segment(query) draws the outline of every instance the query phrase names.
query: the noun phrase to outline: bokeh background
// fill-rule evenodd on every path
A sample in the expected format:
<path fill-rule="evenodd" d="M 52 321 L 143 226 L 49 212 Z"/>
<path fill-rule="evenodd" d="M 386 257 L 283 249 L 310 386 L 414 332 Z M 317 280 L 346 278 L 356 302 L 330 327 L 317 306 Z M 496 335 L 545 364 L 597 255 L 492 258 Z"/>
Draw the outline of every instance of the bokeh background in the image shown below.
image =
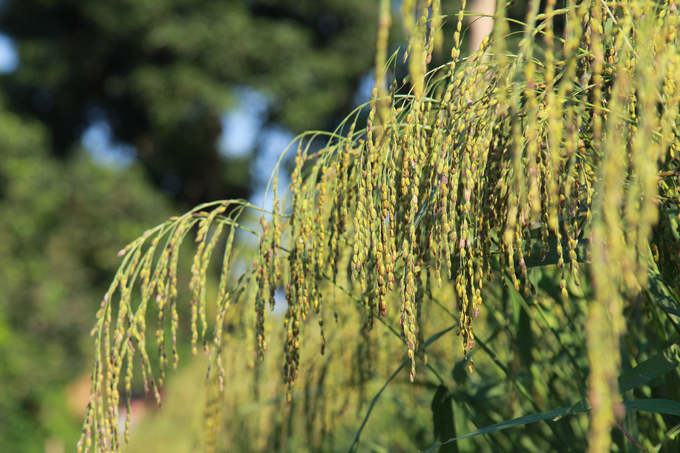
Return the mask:
<path fill-rule="evenodd" d="M 93 350 L 89 334 L 95 313 L 119 263 L 116 252 L 148 228 L 203 201 L 231 198 L 246 198 L 262 203 L 262 188 L 280 151 L 299 133 L 308 129 L 332 130 L 342 118 L 370 95 L 377 23 L 377 4 L 360 0 L 94 0 L 4 0 L 0 2 L 0 452 L 53 452 L 74 451 L 87 399 Z"/>

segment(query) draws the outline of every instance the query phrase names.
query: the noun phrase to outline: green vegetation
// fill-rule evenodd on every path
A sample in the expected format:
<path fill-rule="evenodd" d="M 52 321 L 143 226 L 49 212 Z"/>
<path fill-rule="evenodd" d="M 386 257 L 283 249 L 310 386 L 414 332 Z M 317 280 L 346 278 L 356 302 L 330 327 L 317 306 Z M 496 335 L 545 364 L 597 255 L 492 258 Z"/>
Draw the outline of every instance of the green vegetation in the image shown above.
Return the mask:
<path fill-rule="evenodd" d="M 0 76 L 0 448 L 3 452 L 120 451 L 304 451 L 581 452 L 619 451 L 676 452 L 680 447 L 680 336 L 678 143 L 680 62 L 677 1 L 499 1 L 491 35 L 469 51 L 479 3 L 404 0 L 398 14 L 391 1 L 183 0 L 7 0 L 0 5 L 0 30 L 14 38 L 21 62 L 15 71 Z M 232 158 L 217 151 L 221 117 L 244 86 L 267 98 L 264 122 L 302 132 L 284 153 L 268 185 L 275 204 L 263 208 L 244 201 L 251 192 L 246 157 Z M 137 161 L 125 170 L 98 167 L 78 142 L 85 127 L 105 118 L 116 140 L 135 145 Z M 356 88 L 370 66 L 376 69 L 372 101 L 353 110 Z M 275 194 L 281 172 L 293 174 L 290 192 Z M 168 176 L 180 179 L 180 190 L 160 192 Z M 390 56 L 402 28 L 409 38 Z M 78 393 L 91 385 L 90 397 Z"/>
<path fill-rule="evenodd" d="M 218 0 L 78 1 L 7 0 L 0 3 L 0 33 L 11 36 L 20 62 L 14 71 L 0 74 L 0 334 L 0 451 L 11 453 L 72 451 L 79 437 L 89 384 L 88 373 L 94 351 L 89 336 L 100 298 L 120 265 L 115 253 L 148 228 L 202 200 L 249 196 L 252 192 L 249 168 L 251 156 L 229 157 L 218 153 L 217 140 L 221 133 L 221 116 L 236 104 L 236 93 L 243 88 L 257 90 L 269 100 L 265 127 L 279 125 L 299 132 L 303 126 L 330 127 L 350 110 L 359 79 L 372 62 L 377 14 L 372 5 L 350 0 L 335 1 L 247 2 Z M 137 153 L 131 167 L 103 169 L 80 144 L 84 128 L 103 119 L 110 124 L 115 142 L 134 145 Z M 169 176 L 180 180 L 178 192 L 167 190 L 163 182 Z M 143 394 L 141 378 L 133 392 Z M 317 97 L 300 95 L 313 89 Z"/>
<path fill-rule="evenodd" d="M 272 174 L 273 209 L 263 211 L 259 232 L 240 225 L 242 212 L 259 209 L 239 200 L 209 202 L 149 230 L 122 250 L 123 261 L 97 315 L 92 394 L 78 451 L 118 451 L 129 434 L 129 418 L 119 432 L 119 408 L 129 400 L 133 376 L 142 376 L 145 386 L 160 401 L 159 388 L 169 364 L 178 364 L 177 333 L 184 318 L 177 310 L 188 305 L 192 353 L 204 348 L 208 361 L 208 402 L 203 440 L 209 450 L 308 451 L 357 449 L 409 451 L 442 442 L 444 451 L 607 451 L 614 450 L 674 451 L 680 417 L 678 323 L 678 115 L 678 16 L 676 2 L 549 2 L 530 1 L 522 24 L 506 17 L 505 2 L 498 3 L 494 30 L 469 57 L 460 52 L 466 7 L 446 20 L 456 23 L 451 60 L 438 67 L 427 67 L 438 46 L 439 1 L 403 1 L 403 23 L 409 28 L 407 81 L 378 77 L 365 128 L 357 126 L 361 111 L 352 112 L 333 134 L 316 132 L 299 136 L 290 192 L 280 201 L 276 192 L 279 168 Z M 260 237 L 253 265 L 232 276 L 234 236 L 239 227 Z M 183 242 L 195 242 L 187 298 L 179 294 L 179 249 Z M 390 9 L 382 3 L 376 67 L 397 69 L 394 58 L 384 62 Z M 286 314 L 276 316 L 277 290 L 285 291 Z M 219 267 L 220 280 L 210 283 L 210 266 Z M 453 436 L 466 437 L 460 444 L 446 441 Z M 249 380 L 244 373 L 247 365 L 254 367 Z M 554 33 L 560 21 L 563 38 Z"/>
<path fill-rule="evenodd" d="M 0 30 L 16 39 L 21 63 L 15 72 L 4 76 L 4 83 L 13 108 L 41 119 L 51 131 L 54 152 L 61 156 L 70 154 L 71 146 L 90 119 L 108 118 L 116 139 L 135 145 L 138 157 L 154 183 L 160 187 L 168 174 L 184 183 L 175 197 L 186 206 L 221 198 L 249 196 L 248 178 L 236 179 L 228 167 L 248 164 L 238 159 L 226 159 L 218 154 L 217 143 L 221 132 L 220 116 L 235 103 L 233 88 L 245 86 L 259 91 L 271 100 L 266 119 L 298 133 L 308 128 L 330 128 L 352 108 L 353 93 L 373 58 L 376 23 L 374 4 L 360 0 L 275 0 L 253 1 L 225 0 L 76 1 L 8 0 L 2 3 Z"/>
<path fill-rule="evenodd" d="M 98 168 L 83 153 L 67 163 L 50 156 L 47 132 L 41 122 L 25 120 L 7 111 L 3 102 L 0 108 L 0 227 L 0 334 L 0 441 L 3 451 L 44 451 L 46 439 L 57 438 L 75 443 L 79 434 L 64 388 L 86 371 L 86 364 L 93 351 L 86 336 L 96 310 L 91 299 L 104 290 L 118 264 L 115 258 L 116 247 L 122 242 L 134 239 L 149 223 L 156 222 L 172 213 L 169 203 L 144 180 L 141 167 L 134 167 L 124 174 Z"/>

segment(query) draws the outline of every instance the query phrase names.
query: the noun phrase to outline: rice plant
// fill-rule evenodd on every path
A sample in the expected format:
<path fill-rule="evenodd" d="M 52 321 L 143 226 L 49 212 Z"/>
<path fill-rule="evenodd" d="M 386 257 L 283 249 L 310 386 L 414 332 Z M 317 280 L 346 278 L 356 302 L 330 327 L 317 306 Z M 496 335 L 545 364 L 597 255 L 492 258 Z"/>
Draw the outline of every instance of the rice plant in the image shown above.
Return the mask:
<path fill-rule="evenodd" d="M 376 81 L 364 126 L 361 107 L 347 117 L 334 133 L 310 132 L 294 140 L 295 163 L 289 192 L 280 198 L 276 191 L 279 167 L 271 177 L 274 203 L 270 211 L 236 200 L 210 202 L 154 228 L 123 249 L 121 268 L 104 298 L 93 331 L 96 352 L 91 393 L 79 451 L 119 451 L 119 387 L 126 387 L 128 404 L 133 373 L 141 373 L 147 390 L 157 395 L 169 361 L 177 367 L 178 304 L 189 303 L 192 354 L 202 347 L 210 360 L 217 388 L 226 389 L 225 324 L 238 311 L 253 357 L 263 361 L 270 342 L 284 350 L 268 359 L 281 361 L 282 394 L 289 402 L 307 367 L 300 358 L 310 342 L 323 356 L 331 341 L 353 341 L 328 335 L 334 324 L 361 326 L 360 343 L 369 349 L 376 340 L 371 331 L 376 323 L 399 342 L 406 358 L 394 376 L 405 367 L 412 383 L 423 369 L 435 374 L 444 388 L 438 398 L 462 398 L 439 371 L 442 360 L 466 359 L 468 373 L 476 371 L 472 354 L 482 347 L 486 367 L 496 366 L 534 413 L 480 426 L 471 436 L 588 411 L 587 448 L 592 452 L 611 451 L 613 427 L 637 447 L 662 449 L 678 430 L 665 425 L 680 416 L 677 387 L 659 398 L 623 401 L 621 396 L 668 372 L 677 383 L 679 300 L 678 146 L 680 62 L 677 31 L 679 20 L 677 1 L 529 1 L 524 22 L 509 18 L 504 0 L 497 3 L 493 30 L 469 56 L 461 52 L 468 13 L 464 0 L 458 15 L 443 17 L 439 0 L 403 1 L 402 21 L 411 33 L 403 48 L 410 75 L 401 81 L 394 78 L 397 54 L 387 59 L 387 42 L 391 19 L 388 1 L 382 1 L 376 60 Z M 499 356 L 487 343 L 507 327 L 499 318 L 509 297 L 519 309 L 516 340 L 519 345 L 538 328 L 547 348 L 567 362 L 551 364 L 554 379 L 564 376 L 565 395 L 552 394 L 548 388 L 529 389 L 507 368 L 512 358 Z M 254 262 L 241 276 L 232 276 L 232 246 L 244 210 L 259 212 L 261 219 Z M 572 452 L 584 449 L 578 427 L 548 423 L 550 435 L 536 433 L 536 444 Z M 672 417 L 656 419 L 654 430 L 641 434 L 646 447 L 621 425 L 627 411 L 644 411 Z M 179 246 L 191 239 L 196 243 L 187 303 L 178 290 Z M 444 20 L 456 24 L 448 63 L 431 68 L 432 53 L 442 50 L 441 27 Z M 284 289 L 287 306 L 279 328 L 268 328 L 268 311 L 274 309 L 277 289 Z M 213 254 L 222 263 L 217 291 L 209 295 L 207 280 Z M 645 347 L 643 354 L 620 352 L 637 348 L 652 325 L 665 340 Z M 451 330 L 458 336 L 456 351 L 439 341 Z M 588 302 L 581 319 L 570 314 L 576 300 Z M 568 339 L 552 321 L 575 324 Z M 514 451 L 498 439 L 490 443 L 495 451 Z M 542 400 L 567 401 L 565 407 L 544 407 Z M 148 356 L 155 335 L 158 364 Z M 468 400 L 470 417 L 480 409 Z M 269 329 L 283 336 L 272 342 Z"/>

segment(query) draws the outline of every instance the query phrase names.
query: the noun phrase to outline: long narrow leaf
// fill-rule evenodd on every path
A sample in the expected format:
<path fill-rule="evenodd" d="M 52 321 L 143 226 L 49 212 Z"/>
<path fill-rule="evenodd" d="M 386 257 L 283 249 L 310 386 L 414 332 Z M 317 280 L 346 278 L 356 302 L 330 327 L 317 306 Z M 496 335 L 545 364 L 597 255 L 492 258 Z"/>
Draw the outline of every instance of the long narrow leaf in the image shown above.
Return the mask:
<path fill-rule="evenodd" d="M 642 399 L 640 400 L 625 401 L 624 406 L 629 410 L 650 412 L 668 415 L 680 415 L 680 402 L 664 399 Z"/>
<path fill-rule="evenodd" d="M 659 376 L 677 368 L 680 364 L 680 343 L 675 343 L 661 352 L 648 359 L 632 369 L 618 377 L 619 392 L 623 393 L 646 383 Z M 566 410 L 554 420 L 558 420 L 564 416 L 589 409 L 588 397 L 584 397 Z"/>
<path fill-rule="evenodd" d="M 429 448 L 425 453 L 432 452 L 438 447 L 448 443 L 489 433 L 510 428 L 546 420 L 553 419 L 564 411 L 571 408 L 562 408 L 542 412 L 506 421 L 487 427 L 478 430 L 471 433 L 436 444 Z M 663 399 L 645 399 L 622 402 L 624 406 L 628 410 L 642 411 L 670 415 L 680 415 L 680 402 Z M 567 415 L 574 415 L 589 411 L 589 408 L 580 408 L 575 411 L 567 413 Z"/>
<path fill-rule="evenodd" d="M 664 311 L 671 321 L 676 330 L 680 333 L 680 306 L 677 301 L 674 292 L 668 286 L 660 274 L 654 270 L 650 268 L 649 275 L 649 284 L 647 290 L 652 300 Z M 651 262 L 649 266 L 654 266 Z"/>
<path fill-rule="evenodd" d="M 478 430 L 471 433 L 436 444 L 424 451 L 425 453 L 432 452 L 438 447 L 448 443 L 489 433 L 509 428 L 515 427 L 540 421 L 551 419 L 558 415 L 567 408 L 561 408 L 530 415 L 506 421 L 484 428 Z"/>
<path fill-rule="evenodd" d="M 452 404 L 452 398 L 447 387 L 441 384 L 435 393 L 431 404 L 433 416 L 434 434 L 435 440 L 444 441 L 449 438 L 456 438 L 456 434 L 454 414 Z M 444 446 L 439 453 L 458 453 L 458 448 L 457 444 Z"/>

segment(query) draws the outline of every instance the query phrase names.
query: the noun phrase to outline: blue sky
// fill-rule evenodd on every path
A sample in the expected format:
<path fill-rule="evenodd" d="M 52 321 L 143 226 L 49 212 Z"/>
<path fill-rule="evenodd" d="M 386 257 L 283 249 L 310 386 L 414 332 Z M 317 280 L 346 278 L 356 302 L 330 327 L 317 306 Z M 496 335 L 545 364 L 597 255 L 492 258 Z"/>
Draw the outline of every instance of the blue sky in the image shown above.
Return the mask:
<path fill-rule="evenodd" d="M 15 46 L 12 40 L 6 35 L 0 33 L 0 73 L 6 73 L 11 72 L 17 68 L 19 62 L 18 57 Z"/>

